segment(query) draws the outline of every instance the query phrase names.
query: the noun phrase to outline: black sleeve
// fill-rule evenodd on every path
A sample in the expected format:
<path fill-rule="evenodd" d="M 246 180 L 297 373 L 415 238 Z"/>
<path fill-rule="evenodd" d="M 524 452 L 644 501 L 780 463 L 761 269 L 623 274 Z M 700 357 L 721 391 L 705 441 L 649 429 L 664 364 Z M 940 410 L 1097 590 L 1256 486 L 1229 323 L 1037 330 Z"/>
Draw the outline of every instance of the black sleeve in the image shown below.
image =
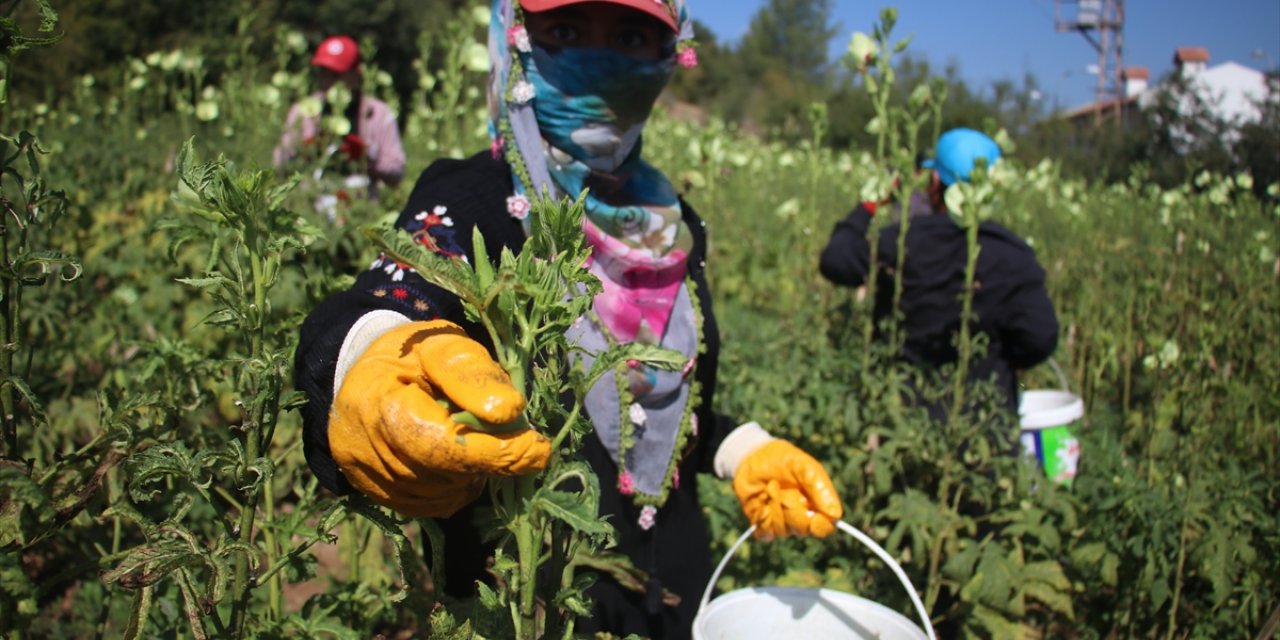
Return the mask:
<path fill-rule="evenodd" d="M 1043 362 L 1053 354 L 1058 343 L 1059 324 L 1051 301 L 1042 280 L 1037 284 L 1020 287 L 1010 301 L 1009 312 L 1001 329 L 1001 337 L 1006 358 L 1014 368 L 1025 369 Z"/>
<path fill-rule="evenodd" d="M 301 411 L 304 429 L 304 453 L 313 472 L 323 486 L 341 495 L 352 490 L 337 469 L 328 445 L 328 418 L 334 395 L 333 387 L 338 356 L 348 333 L 359 319 L 372 311 L 392 310 L 415 321 L 442 318 L 457 322 L 478 338 L 475 327 L 466 322 L 461 304 L 453 295 L 429 283 L 407 267 L 381 256 L 369 269 L 358 275 L 353 286 L 324 300 L 304 320 L 295 357 L 294 384 L 308 399 Z M 469 160 L 438 161 L 423 172 L 397 222 L 397 227 L 437 253 L 471 259 L 471 229 L 480 224 L 490 257 L 498 256 L 503 245 L 522 242 L 519 224 L 505 215 L 505 199 L 509 191 L 510 177 L 504 166 L 477 155 Z"/>
<path fill-rule="evenodd" d="M 1054 308 L 1045 287 L 1045 271 L 1039 264 L 1032 249 L 1011 233 L 1005 232 L 1000 251 L 1007 253 L 1001 279 L 1008 279 L 999 287 L 1004 290 L 997 328 L 1003 348 L 1003 356 L 1014 368 L 1025 369 L 1041 363 L 1053 354 L 1058 343 L 1059 324 Z"/>
<path fill-rule="evenodd" d="M 852 213 L 836 225 L 820 259 L 820 273 L 835 284 L 853 287 L 862 286 L 869 272 L 870 246 L 866 236 L 873 215 L 861 203 Z"/>
<path fill-rule="evenodd" d="M 706 226 L 687 203 L 682 202 L 686 222 L 693 236 L 694 246 L 690 256 L 689 272 L 695 288 L 703 319 L 703 347 L 698 356 L 698 363 L 695 375 L 700 387 L 700 403 L 697 409 L 698 426 L 694 454 L 699 472 L 712 472 L 715 452 L 723 441 L 739 424 L 731 417 L 718 413 L 715 409 L 715 395 L 718 378 L 718 359 L 720 348 L 720 338 L 713 302 L 706 276 L 707 234 Z"/>

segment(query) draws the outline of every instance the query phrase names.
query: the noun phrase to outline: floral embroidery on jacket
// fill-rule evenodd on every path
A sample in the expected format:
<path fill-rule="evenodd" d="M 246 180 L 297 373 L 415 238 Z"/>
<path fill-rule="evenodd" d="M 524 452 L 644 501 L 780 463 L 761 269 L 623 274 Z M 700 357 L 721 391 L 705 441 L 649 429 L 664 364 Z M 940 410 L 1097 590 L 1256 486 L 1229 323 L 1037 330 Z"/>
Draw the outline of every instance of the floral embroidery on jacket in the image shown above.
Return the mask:
<path fill-rule="evenodd" d="M 464 251 L 457 240 L 452 218 L 447 215 L 447 207 L 443 205 L 436 205 L 430 212 L 424 211 L 417 214 L 404 228 L 411 233 L 414 240 L 433 252 L 450 257 L 466 260 L 466 256 Z"/>
<path fill-rule="evenodd" d="M 425 284 L 420 278 L 405 276 L 416 273 L 412 267 L 382 254 L 370 266 L 370 275 L 377 276 L 370 284 L 368 291 L 374 296 L 394 302 L 412 312 L 416 316 L 426 318 L 437 317 L 439 312 L 428 287 L 425 291 L 421 285 Z M 462 246 L 458 243 L 453 219 L 448 215 L 448 208 L 443 205 L 437 205 L 428 210 L 421 211 L 406 222 L 402 228 L 409 233 L 414 241 L 435 253 L 452 258 L 469 261 Z"/>

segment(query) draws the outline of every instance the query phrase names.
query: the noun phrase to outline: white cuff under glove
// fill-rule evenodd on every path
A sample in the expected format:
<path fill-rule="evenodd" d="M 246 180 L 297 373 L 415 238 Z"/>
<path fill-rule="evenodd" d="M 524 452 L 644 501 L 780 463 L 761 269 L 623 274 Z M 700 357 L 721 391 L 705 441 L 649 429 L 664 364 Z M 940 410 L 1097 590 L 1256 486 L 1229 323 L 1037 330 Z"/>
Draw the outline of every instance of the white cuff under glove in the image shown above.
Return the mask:
<path fill-rule="evenodd" d="M 821 463 L 789 442 L 771 437 L 757 422 L 750 422 L 740 426 L 728 435 L 717 450 L 713 463 L 716 474 L 722 478 L 732 478 L 734 491 L 748 520 L 757 527 L 756 536 L 765 539 L 795 535 L 811 535 L 823 538 L 835 530 L 834 522 L 843 516 L 843 508 L 833 483 Z"/>
<path fill-rule="evenodd" d="M 410 323 L 410 319 L 402 314 L 388 310 L 376 310 L 361 316 L 348 332 L 340 349 L 335 368 L 333 392 L 336 398 L 347 373 L 373 342 L 382 335 L 399 326 Z"/>
<path fill-rule="evenodd" d="M 775 439 L 765 431 L 759 423 L 752 421 L 741 425 L 729 434 L 717 449 L 713 464 L 715 474 L 721 479 L 732 479 L 741 462 L 746 456 L 765 444 Z"/>

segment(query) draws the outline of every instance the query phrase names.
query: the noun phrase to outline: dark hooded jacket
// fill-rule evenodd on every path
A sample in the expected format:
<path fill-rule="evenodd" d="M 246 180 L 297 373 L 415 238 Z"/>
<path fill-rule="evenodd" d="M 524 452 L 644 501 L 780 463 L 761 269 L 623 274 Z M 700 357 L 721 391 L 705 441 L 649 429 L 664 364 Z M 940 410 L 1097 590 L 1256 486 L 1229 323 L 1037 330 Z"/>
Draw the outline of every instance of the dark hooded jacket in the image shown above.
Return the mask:
<path fill-rule="evenodd" d="M 1046 360 L 1057 347 L 1059 324 L 1045 287 L 1045 272 L 1037 261 L 1033 250 L 1009 229 L 988 220 L 979 225 L 975 292 L 972 309 L 977 318 L 971 328 L 986 335 L 988 343 L 985 355 L 970 366 L 968 380 L 994 380 L 1010 411 L 1017 412 L 1016 370 L 1028 368 Z M 906 258 L 902 272 L 903 289 L 900 303 L 905 340 L 901 357 L 918 366 L 935 370 L 958 359 L 955 338 L 959 330 L 968 248 L 966 233 L 948 214 L 911 216 L 906 239 Z M 836 284 L 855 287 L 865 284 L 870 265 L 870 245 L 867 234 L 873 215 L 868 207 L 860 206 L 836 226 L 819 262 L 822 275 Z M 875 308 L 877 322 L 890 314 L 894 293 L 894 272 L 897 268 L 901 223 L 888 223 L 880 232 L 877 260 L 879 264 Z"/>

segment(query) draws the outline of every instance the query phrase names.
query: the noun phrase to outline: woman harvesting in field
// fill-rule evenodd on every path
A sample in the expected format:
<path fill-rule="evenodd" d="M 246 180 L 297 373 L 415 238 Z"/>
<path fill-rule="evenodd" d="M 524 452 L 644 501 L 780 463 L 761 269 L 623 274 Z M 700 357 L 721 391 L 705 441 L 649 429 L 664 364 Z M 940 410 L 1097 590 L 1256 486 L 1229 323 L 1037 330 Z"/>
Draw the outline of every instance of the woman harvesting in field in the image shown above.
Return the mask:
<path fill-rule="evenodd" d="M 895 274 L 899 261 L 899 238 L 903 225 L 901 220 L 887 224 L 879 237 L 877 276 L 881 279 L 874 307 L 877 321 L 891 315 L 895 277 L 902 277 L 901 308 L 905 333 L 902 355 L 909 362 L 931 372 L 958 361 L 958 350 L 954 338 L 960 328 L 966 264 L 969 250 L 966 230 L 952 220 L 944 196 L 947 188 L 959 181 L 968 181 L 978 160 L 993 165 L 1000 157 L 1000 148 L 989 136 L 964 128 L 948 131 L 938 139 L 935 156 L 921 164 L 931 171 L 928 193 L 928 215 L 915 215 L 923 203 L 913 200 L 901 274 Z M 1044 362 L 1057 347 L 1058 321 L 1044 285 L 1045 275 L 1032 250 L 1022 239 L 994 221 L 984 221 L 979 224 L 977 239 L 978 253 L 972 307 L 977 331 L 987 336 L 986 354 L 968 367 L 968 381 L 993 379 L 1010 414 L 1017 414 L 1017 371 Z M 871 270 L 871 245 L 866 236 L 876 209 L 863 203 L 836 226 L 820 259 L 820 273 L 836 284 L 854 287 L 864 285 Z M 946 410 L 939 403 L 928 406 L 933 418 L 944 421 Z"/>
<path fill-rule="evenodd" d="M 745 513 L 765 537 L 830 534 L 843 508 L 822 465 L 792 445 L 772 438 L 756 423 L 739 424 L 713 411 L 719 338 L 704 273 L 705 227 L 663 174 L 640 158 L 644 122 L 678 61 L 692 64 L 692 52 L 678 44 L 691 33 L 683 1 L 668 1 L 496 0 L 490 32 L 492 149 L 465 160 L 438 160 L 422 174 L 397 225 L 440 254 L 475 259 L 466 240 L 478 228 L 492 257 L 503 247 L 519 252 L 529 232 L 530 197 L 542 193 L 573 197 L 586 190 L 583 232 L 592 250 L 591 271 L 604 284 L 589 313 L 568 332 L 589 358 L 617 343 L 644 343 L 680 352 L 688 359 L 684 368 L 665 372 L 636 361 L 626 372 L 602 378 L 586 395 L 586 412 L 595 430 L 581 449 L 603 488 L 599 512 L 616 530 L 619 551 L 650 577 L 643 594 L 603 578 L 591 588 L 595 614 L 578 628 L 674 639 L 688 635 L 700 592 L 709 578 L 708 537 L 693 475 L 708 470 L 732 478 Z M 325 301 L 306 319 L 297 355 L 297 385 L 310 396 L 305 411 L 307 458 L 322 483 L 340 493 L 355 489 L 407 515 L 441 518 L 448 546 L 447 584 L 455 593 L 469 591 L 484 575 L 487 554 L 472 514 L 487 476 L 536 473 L 551 455 L 547 437 L 518 423 L 500 433 L 485 433 L 455 422 L 437 400 L 446 399 L 485 422 L 512 424 L 524 403 L 503 370 L 470 341 L 483 335 L 466 322 L 459 300 L 385 257 L 358 278 L 354 287 Z M 679 603 L 663 604 L 663 590 L 679 595 Z"/>
<path fill-rule="evenodd" d="M 386 103 L 362 92 L 363 73 L 360 52 L 357 44 L 350 36 L 336 35 L 323 40 L 314 52 L 311 62 L 317 83 L 316 91 L 306 99 L 290 107 L 279 143 L 273 151 L 273 165 L 282 170 L 302 154 L 331 153 L 335 155 L 334 163 L 346 173 L 363 172 L 370 182 L 369 195 L 375 199 L 379 185 L 396 186 L 402 181 L 405 167 L 405 158 L 396 117 Z M 327 140 L 334 132 L 325 130 L 324 116 L 342 116 L 350 129 L 334 140 Z M 336 87 L 344 88 L 347 102 L 340 112 L 329 102 L 329 93 Z M 331 144 L 333 149 L 316 149 Z"/>

